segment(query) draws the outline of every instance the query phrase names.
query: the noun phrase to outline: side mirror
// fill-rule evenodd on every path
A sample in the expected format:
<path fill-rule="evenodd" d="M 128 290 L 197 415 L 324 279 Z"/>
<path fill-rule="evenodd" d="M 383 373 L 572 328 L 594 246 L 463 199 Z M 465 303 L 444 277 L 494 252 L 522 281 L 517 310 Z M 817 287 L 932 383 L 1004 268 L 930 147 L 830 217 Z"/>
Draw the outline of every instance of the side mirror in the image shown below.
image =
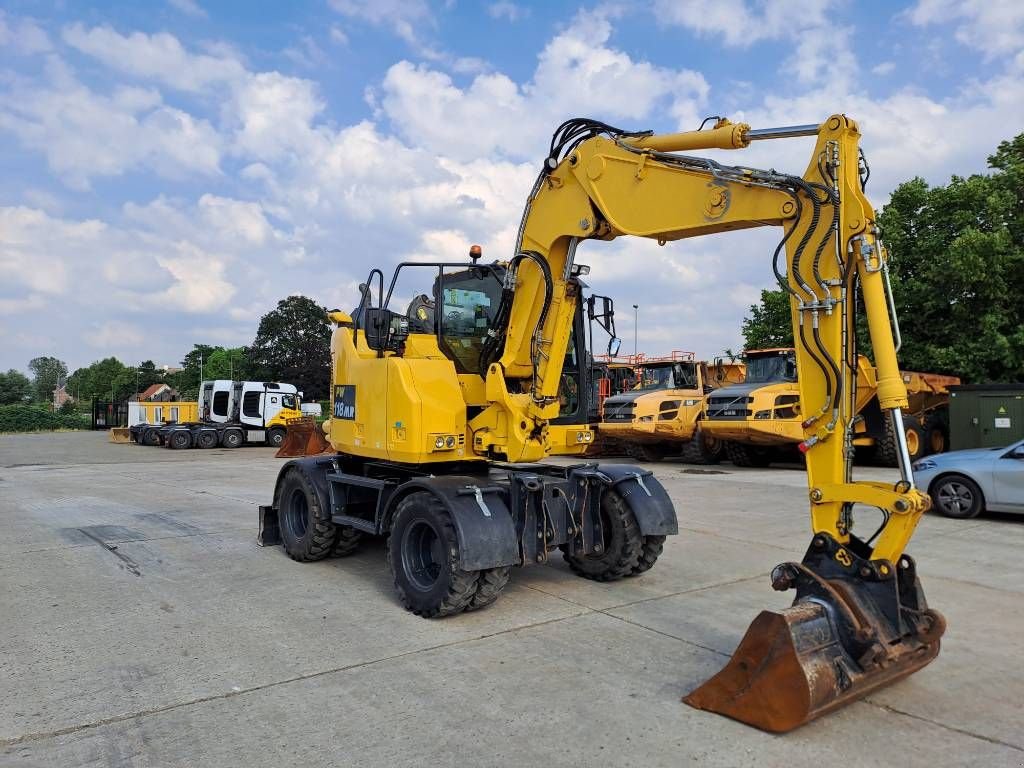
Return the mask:
<path fill-rule="evenodd" d="M 408 319 L 384 308 L 367 308 L 364 312 L 362 325 L 365 335 L 367 346 L 380 353 L 386 350 L 400 352 L 403 344 L 408 335 Z"/>
<path fill-rule="evenodd" d="M 619 350 L 621 345 L 621 341 L 617 336 L 613 336 L 609 339 L 608 348 L 608 354 L 613 357 L 618 355 Z"/>

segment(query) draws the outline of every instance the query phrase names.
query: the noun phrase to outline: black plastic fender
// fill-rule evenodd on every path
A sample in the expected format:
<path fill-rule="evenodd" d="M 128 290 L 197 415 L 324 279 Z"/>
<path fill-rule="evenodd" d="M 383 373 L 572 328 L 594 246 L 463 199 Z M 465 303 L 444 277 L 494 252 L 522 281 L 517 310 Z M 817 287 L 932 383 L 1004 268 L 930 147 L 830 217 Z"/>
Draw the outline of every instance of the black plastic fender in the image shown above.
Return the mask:
<path fill-rule="evenodd" d="M 614 488 L 620 495 L 633 513 L 643 535 L 674 535 L 678 533 L 678 522 L 674 506 L 667 492 L 651 471 L 633 465 L 623 464 L 601 464 L 596 467 L 595 476 L 608 488 Z"/>
<path fill-rule="evenodd" d="M 442 503 L 450 514 L 458 536 L 460 565 L 464 570 L 473 571 L 503 566 L 518 565 L 520 561 L 513 519 L 503 497 L 505 489 L 490 484 L 487 478 L 467 476 L 437 476 L 413 479 L 401 485 L 391 497 L 386 515 L 387 529 L 397 504 L 410 493 L 422 490 L 431 493 Z"/>
<path fill-rule="evenodd" d="M 269 546 L 280 543 L 277 501 L 282 480 L 289 470 L 298 467 L 311 482 L 317 494 L 321 510 L 331 510 L 330 495 L 327 478 L 327 473 L 334 470 L 333 457 L 329 456 L 305 457 L 290 460 L 283 464 L 276 479 L 271 504 L 259 507 L 259 524 L 258 545 Z"/>

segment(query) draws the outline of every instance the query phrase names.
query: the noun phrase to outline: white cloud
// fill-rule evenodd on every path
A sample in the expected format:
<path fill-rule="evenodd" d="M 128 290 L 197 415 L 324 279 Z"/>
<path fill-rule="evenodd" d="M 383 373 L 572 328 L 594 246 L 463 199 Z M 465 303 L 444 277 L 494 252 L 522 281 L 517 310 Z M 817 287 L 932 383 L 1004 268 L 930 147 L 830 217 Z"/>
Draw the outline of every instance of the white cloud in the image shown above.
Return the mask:
<path fill-rule="evenodd" d="M 872 74 L 883 76 L 891 74 L 896 68 L 895 62 L 891 61 L 886 61 L 878 64 L 871 69 Z"/>
<path fill-rule="evenodd" d="M 141 346 L 145 338 L 142 331 L 138 326 L 122 322 L 111 321 L 103 323 L 90 325 L 84 336 L 84 340 L 91 346 L 105 350 L 123 350 Z"/>
<path fill-rule="evenodd" d="M 200 18 L 206 18 L 208 13 L 194 0 L 168 0 L 170 5 L 179 11 L 189 16 Z"/>
<path fill-rule="evenodd" d="M 920 0 L 908 13 L 909 18 L 916 25 L 923 26 L 956 22 L 955 34 L 958 41 L 982 51 L 988 57 L 999 55 L 1018 55 L 1024 47 L 1024 5 L 1017 0 Z"/>
<path fill-rule="evenodd" d="M 337 25 L 331 25 L 329 32 L 330 39 L 333 43 L 344 46 L 348 45 L 349 41 L 349 38 L 341 27 Z"/>
<path fill-rule="evenodd" d="M 317 93 L 317 88 L 311 81 L 282 75 L 276 72 L 265 72 L 248 76 L 234 96 L 231 115 L 240 124 L 234 136 L 235 150 L 258 157 L 264 161 L 277 159 L 290 152 L 300 151 L 307 146 L 312 122 L 325 106 Z"/>
<path fill-rule="evenodd" d="M 198 54 L 187 51 L 177 38 L 167 33 L 145 34 L 138 31 L 124 36 L 108 26 L 88 28 L 77 22 L 63 29 L 62 38 L 71 47 L 98 60 L 112 69 L 137 78 L 155 80 L 176 89 L 187 92 L 200 92 L 219 85 L 235 83 L 243 77 L 246 70 L 240 61 L 229 55 Z"/>
<path fill-rule="evenodd" d="M 654 13 L 661 23 L 686 27 L 701 35 L 719 37 L 727 46 L 744 47 L 762 40 L 796 36 L 800 29 L 825 27 L 828 23 L 834 0 L 823 0 L 810 4 L 796 0 L 679 0 L 654 0 Z"/>
<path fill-rule="evenodd" d="M 505 19 L 510 22 L 516 22 L 529 16 L 531 12 L 529 8 L 515 3 L 508 0 L 501 0 L 489 4 L 487 9 L 490 16 L 495 19 Z"/>
<path fill-rule="evenodd" d="M 330 7 L 341 15 L 377 26 L 389 27 L 400 38 L 413 45 L 420 45 L 420 37 L 416 29 L 422 26 L 435 27 L 435 21 L 426 0 L 376 0 L 369 2 L 362 0 L 329 0 Z"/>
<path fill-rule="evenodd" d="M 29 18 L 10 17 L 0 9 L 0 50 L 5 50 L 18 55 L 28 56 L 48 52 L 53 49 L 47 33 L 33 20 Z"/>

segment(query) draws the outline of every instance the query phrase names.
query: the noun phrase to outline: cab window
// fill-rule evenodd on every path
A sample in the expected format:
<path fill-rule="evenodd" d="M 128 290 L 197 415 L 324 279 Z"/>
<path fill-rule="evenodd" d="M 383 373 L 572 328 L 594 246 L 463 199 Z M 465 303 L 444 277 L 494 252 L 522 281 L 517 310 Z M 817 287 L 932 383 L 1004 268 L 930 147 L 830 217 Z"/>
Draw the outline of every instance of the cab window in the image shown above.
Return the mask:
<path fill-rule="evenodd" d="M 439 312 L 441 342 L 460 373 L 478 372 L 481 352 L 496 311 L 501 291 L 501 284 L 491 272 L 481 278 L 459 273 L 462 278 L 445 276 L 442 288 Z"/>
<path fill-rule="evenodd" d="M 282 407 L 286 409 L 296 409 L 296 400 L 295 395 L 288 394 L 284 394 L 281 398 Z"/>

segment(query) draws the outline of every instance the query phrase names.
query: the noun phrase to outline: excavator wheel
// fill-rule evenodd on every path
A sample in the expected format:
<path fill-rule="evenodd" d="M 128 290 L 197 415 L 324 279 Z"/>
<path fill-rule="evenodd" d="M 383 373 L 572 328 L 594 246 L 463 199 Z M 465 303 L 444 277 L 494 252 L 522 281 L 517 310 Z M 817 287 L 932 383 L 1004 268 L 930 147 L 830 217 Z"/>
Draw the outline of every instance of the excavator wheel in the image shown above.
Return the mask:
<path fill-rule="evenodd" d="M 457 534 L 449 513 L 440 501 L 428 492 L 418 492 L 410 495 L 400 502 L 396 510 L 386 548 L 386 559 L 400 600 L 407 610 L 426 619 L 458 614 L 470 607 L 478 593 L 481 571 L 465 571 L 460 567 Z M 479 607 L 493 601 L 500 586 L 492 597 L 487 590 Z"/>
<path fill-rule="evenodd" d="M 362 533 L 357 529 L 347 526 L 337 525 L 337 535 L 330 554 L 331 557 L 345 557 L 355 553 L 358 549 L 362 539 Z"/>
<path fill-rule="evenodd" d="M 725 453 L 730 462 L 736 467 L 753 467 L 764 468 L 770 465 L 772 456 L 768 450 L 731 441 L 726 441 L 725 446 Z"/>
<path fill-rule="evenodd" d="M 644 540 L 634 515 L 617 491 L 610 489 L 603 492 L 600 511 L 603 533 L 602 551 L 589 554 L 573 555 L 564 551 L 562 556 L 576 575 L 592 580 L 605 582 L 617 580 L 635 573 L 644 552 Z M 649 567 L 655 563 L 651 560 Z"/>
<path fill-rule="evenodd" d="M 667 536 L 657 535 L 643 537 L 642 551 L 638 562 L 630 574 L 632 576 L 638 575 L 645 572 L 653 567 L 659 557 L 662 553 Z"/>
<path fill-rule="evenodd" d="M 337 526 L 330 522 L 329 512 L 321 508 L 318 494 L 312 482 L 301 468 L 297 466 L 290 469 L 280 484 L 275 506 L 278 510 L 281 537 L 284 548 L 289 557 L 300 562 L 310 562 L 320 560 L 330 555 L 334 549 L 337 538 Z"/>
<path fill-rule="evenodd" d="M 465 611 L 473 611 L 488 606 L 496 600 L 510 579 L 511 567 L 505 566 L 480 571 L 476 592 Z"/>
<path fill-rule="evenodd" d="M 684 444 L 682 451 L 682 458 L 685 463 L 699 465 L 712 465 L 720 463 L 723 453 L 723 445 L 722 441 L 709 434 L 705 434 L 698 424 L 690 441 Z"/>

